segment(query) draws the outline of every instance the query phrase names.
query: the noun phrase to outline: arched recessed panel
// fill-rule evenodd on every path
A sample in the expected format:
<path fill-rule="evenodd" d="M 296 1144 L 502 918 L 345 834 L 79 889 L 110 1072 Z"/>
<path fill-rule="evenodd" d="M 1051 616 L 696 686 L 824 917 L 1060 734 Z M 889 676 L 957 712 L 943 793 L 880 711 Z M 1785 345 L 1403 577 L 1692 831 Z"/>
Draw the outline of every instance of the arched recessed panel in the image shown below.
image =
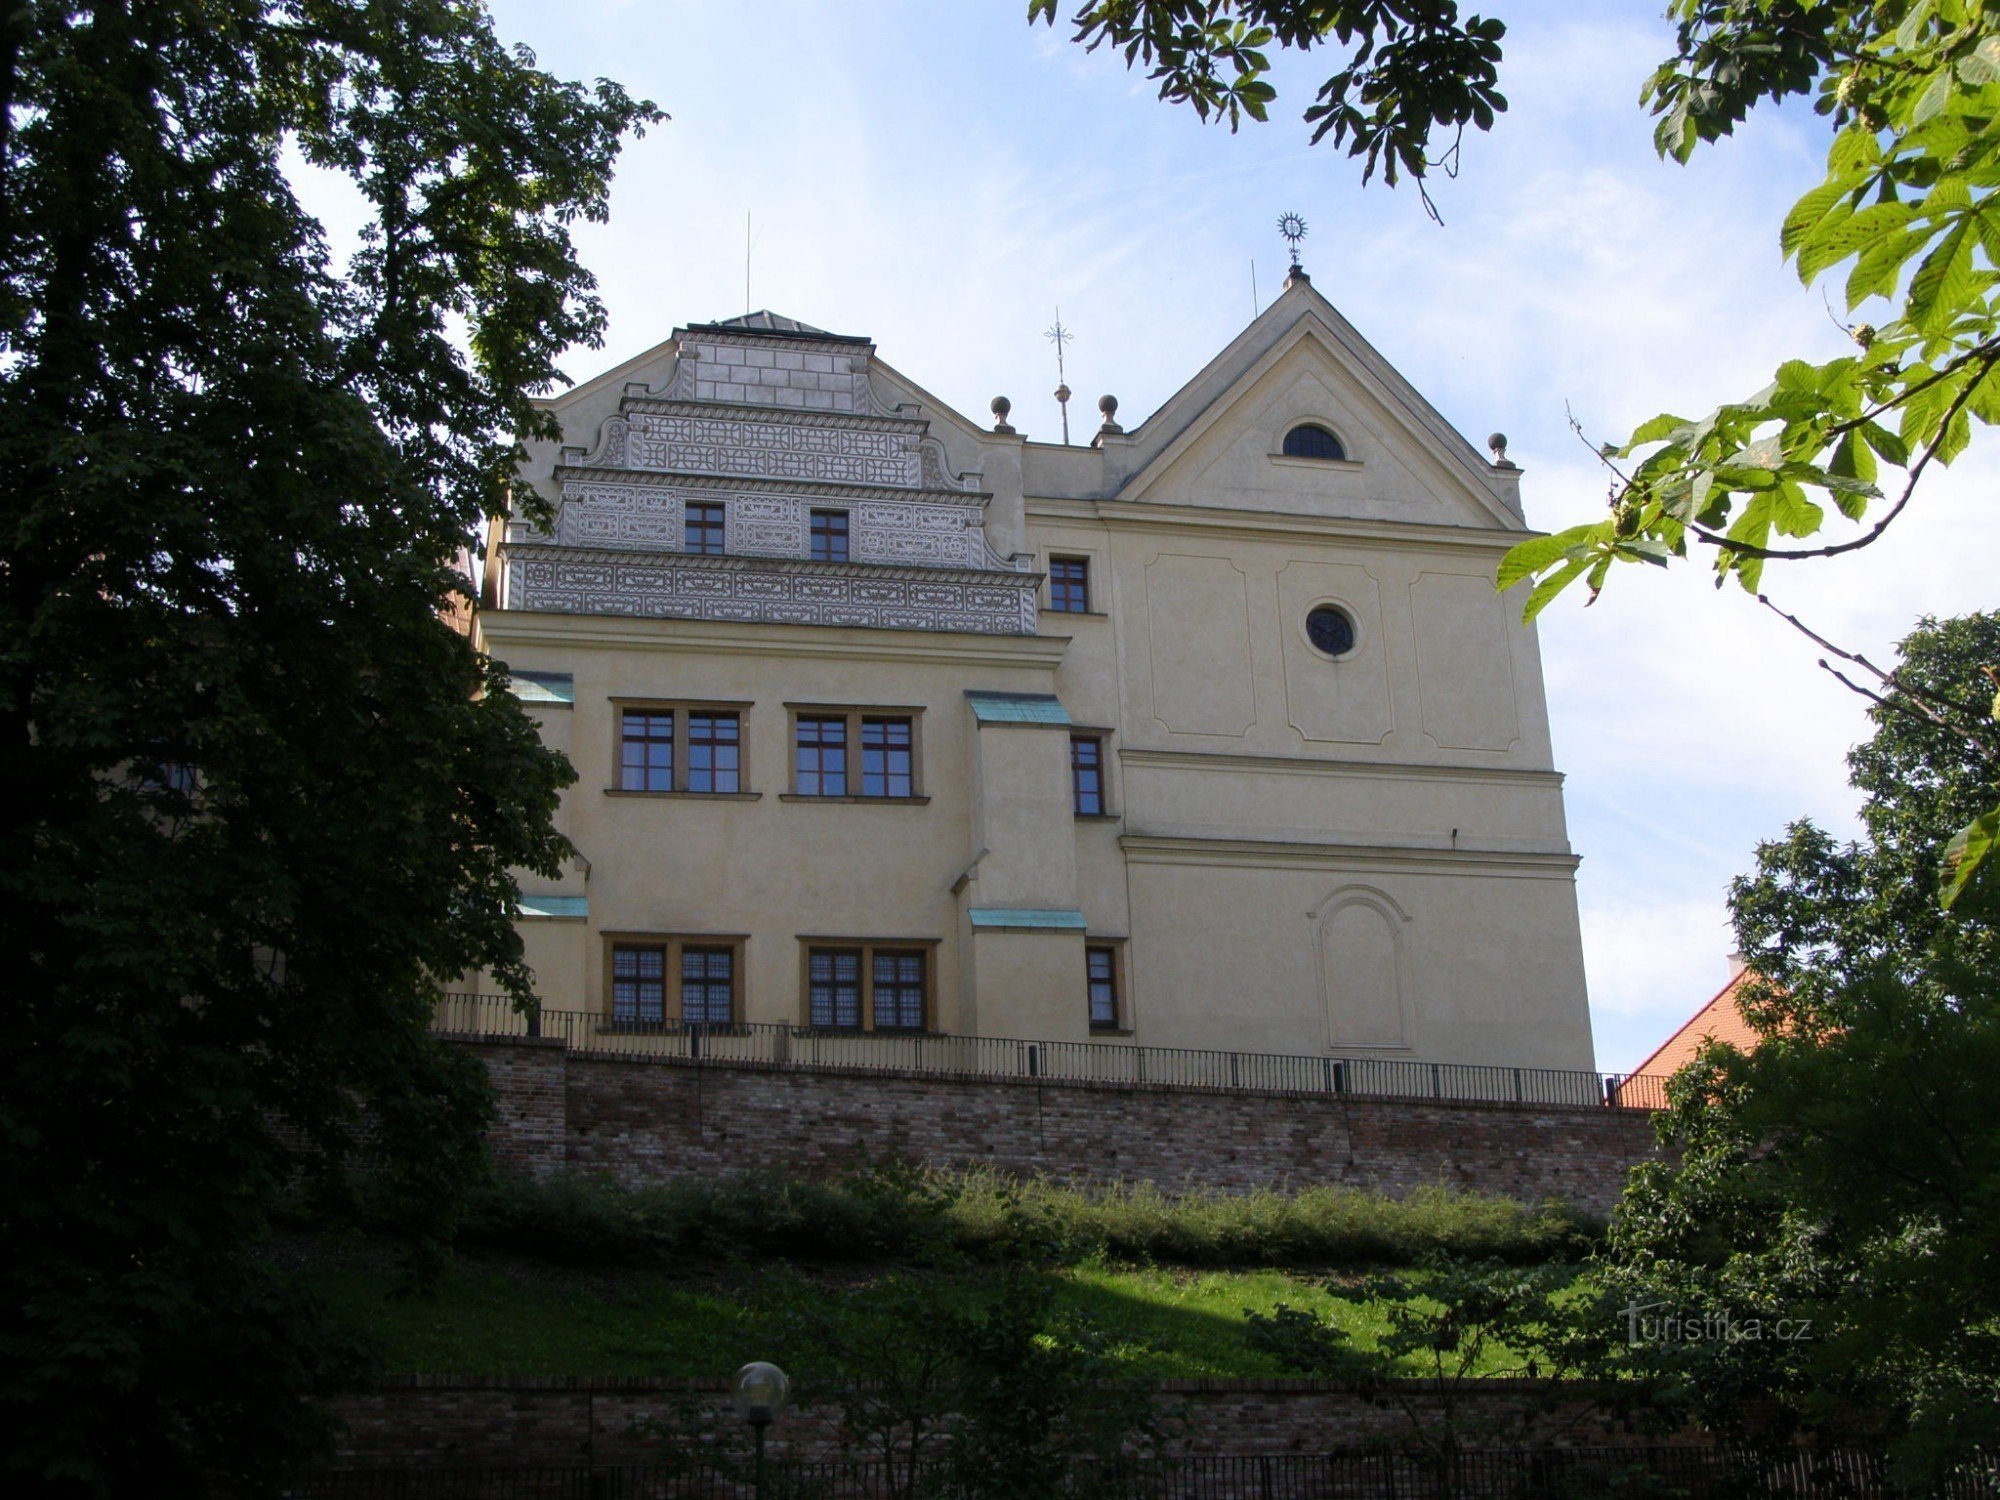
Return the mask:
<path fill-rule="evenodd" d="M 1290 428 L 1284 439 L 1282 451 L 1286 457 L 1344 461 L 1348 456 L 1344 445 L 1334 433 L 1325 427 L 1314 423 L 1303 423 Z"/>
<path fill-rule="evenodd" d="M 1330 902 L 1321 912 L 1318 925 L 1319 963 L 1332 1050 L 1398 1048 L 1409 1044 L 1402 969 L 1403 959 L 1399 918 L 1390 907 L 1359 893 Z"/>

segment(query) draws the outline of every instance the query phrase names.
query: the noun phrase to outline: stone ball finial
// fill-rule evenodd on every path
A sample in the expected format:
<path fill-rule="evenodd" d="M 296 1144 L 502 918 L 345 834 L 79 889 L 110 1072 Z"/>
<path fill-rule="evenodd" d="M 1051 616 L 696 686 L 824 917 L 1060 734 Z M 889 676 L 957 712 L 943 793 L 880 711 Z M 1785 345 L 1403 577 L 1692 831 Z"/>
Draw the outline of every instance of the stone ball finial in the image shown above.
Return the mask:
<path fill-rule="evenodd" d="M 1507 458 L 1508 439 L 1504 433 L 1494 432 L 1487 437 L 1487 444 L 1493 455 L 1493 466 L 1503 468 L 1515 467 Z"/>
<path fill-rule="evenodd" d="M 1004 434 L 1010 434 L 1015 430 L 1007 421 L 1011 410 L 1011 400 L 1003 395 L 994 397 L 990 403 L 990 409 L 995 419 L 994 432 Z"/>
<path fill-rule="evenodd" d="M 1115 419 L 1119 403 L 1115 396 L 1107 394 L 1099 397 L 1098 408 L 1103 418 L 1100 434 L 1117 434 L 1123 431 Z"/>

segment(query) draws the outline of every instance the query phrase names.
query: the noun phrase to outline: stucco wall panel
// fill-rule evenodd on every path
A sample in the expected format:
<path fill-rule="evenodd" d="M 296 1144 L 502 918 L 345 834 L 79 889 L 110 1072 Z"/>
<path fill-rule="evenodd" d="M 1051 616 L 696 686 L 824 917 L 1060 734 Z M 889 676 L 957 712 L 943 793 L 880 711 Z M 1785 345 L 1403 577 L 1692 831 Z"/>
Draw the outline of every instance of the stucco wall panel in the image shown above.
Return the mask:
<path fill-rule="evenodd" d="M 1422 730 L 1437 747 L 1447 750 L 1510 751 L 1520 742 L 1521 728 L 1514 679 L 1514 659 L 1510 635 L 1521 628 L 1505 616 L 1503 603 L 1486 575 L 1425 572 L 1409 588 L 1417 645 L 1417 680 Z"/>
<path fill-rule="evenodd" d="M 1278 571 L 1276 635 L 1282 650 L 1288 723 L 1306 741 L 1380 745 L 1395 729 L 1379 582 L 1365 566 L 1293 560 Z M 1356 626 L 1356 644 L 1349 656 L 1331 660 L 1312 646 L 1303 628 L 1309 612 L 1324 603 L 1345 610 Z"/>
<path fill-rule="evenodd" d="M 1153 714 L 1168 730 L 1183 734 L 1239 738 L 1257 724 L 1247 575 L 1243 567 L 1226 557 L 1167 553 L 1146 564 L 1146 626 L 1149 639 Z"/>

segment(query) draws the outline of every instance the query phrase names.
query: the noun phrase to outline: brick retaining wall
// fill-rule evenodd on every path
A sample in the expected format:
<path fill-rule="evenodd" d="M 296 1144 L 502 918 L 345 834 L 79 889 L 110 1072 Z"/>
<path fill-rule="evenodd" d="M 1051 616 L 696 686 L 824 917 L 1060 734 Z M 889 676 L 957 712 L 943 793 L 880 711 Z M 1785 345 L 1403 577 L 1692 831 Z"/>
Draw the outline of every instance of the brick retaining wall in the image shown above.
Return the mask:
<path fill-rule="evenodd" d="M 1644 1111 L 1534 1104 L 1470 1103 L 1297 1093 L 1222 1092 L 1171 1086 L 967 1078 L 607 1057 L 571 1051 L 552 1039 L 489 1038 L 465 1042 L 485 1059 L 499 1098 L 493 1150 L 508 1165 L 536 1173 L 562 1166 L 606 1173 L 633 1185 L 755 1169 L 836 1170 L 862 1158 L 902 1158 L 945 1169 L 979 1165 L 1016 1173 L 1233 1189 L 1332 1182 L 1396 1192 L 1434 1183 L 1534 1201 L 1560 1197 L 1596 1214 L 1609 1212 L 1630 1166 L 1654 1153 L 1651 1115 Z"/>

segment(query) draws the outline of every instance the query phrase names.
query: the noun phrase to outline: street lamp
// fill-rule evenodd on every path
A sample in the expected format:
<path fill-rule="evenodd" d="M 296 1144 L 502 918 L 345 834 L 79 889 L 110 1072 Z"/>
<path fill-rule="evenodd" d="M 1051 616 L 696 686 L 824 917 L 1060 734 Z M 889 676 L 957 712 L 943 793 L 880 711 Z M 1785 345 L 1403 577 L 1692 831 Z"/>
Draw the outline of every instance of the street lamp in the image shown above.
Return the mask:
<path fill-rule="evenodd" d="M 767 1427 L 784 1409 L 789 1399 L 789 1380 L 780 1368 L 768 1362 L 756 1361 L 744 1365 L 735 1375 L 732 1387 L 732 1397 L 738 1416 L 752 1427 L 755 1438 L 755 1495 L 761 1499 L 765 1492 L 765 1435 Z"/>

